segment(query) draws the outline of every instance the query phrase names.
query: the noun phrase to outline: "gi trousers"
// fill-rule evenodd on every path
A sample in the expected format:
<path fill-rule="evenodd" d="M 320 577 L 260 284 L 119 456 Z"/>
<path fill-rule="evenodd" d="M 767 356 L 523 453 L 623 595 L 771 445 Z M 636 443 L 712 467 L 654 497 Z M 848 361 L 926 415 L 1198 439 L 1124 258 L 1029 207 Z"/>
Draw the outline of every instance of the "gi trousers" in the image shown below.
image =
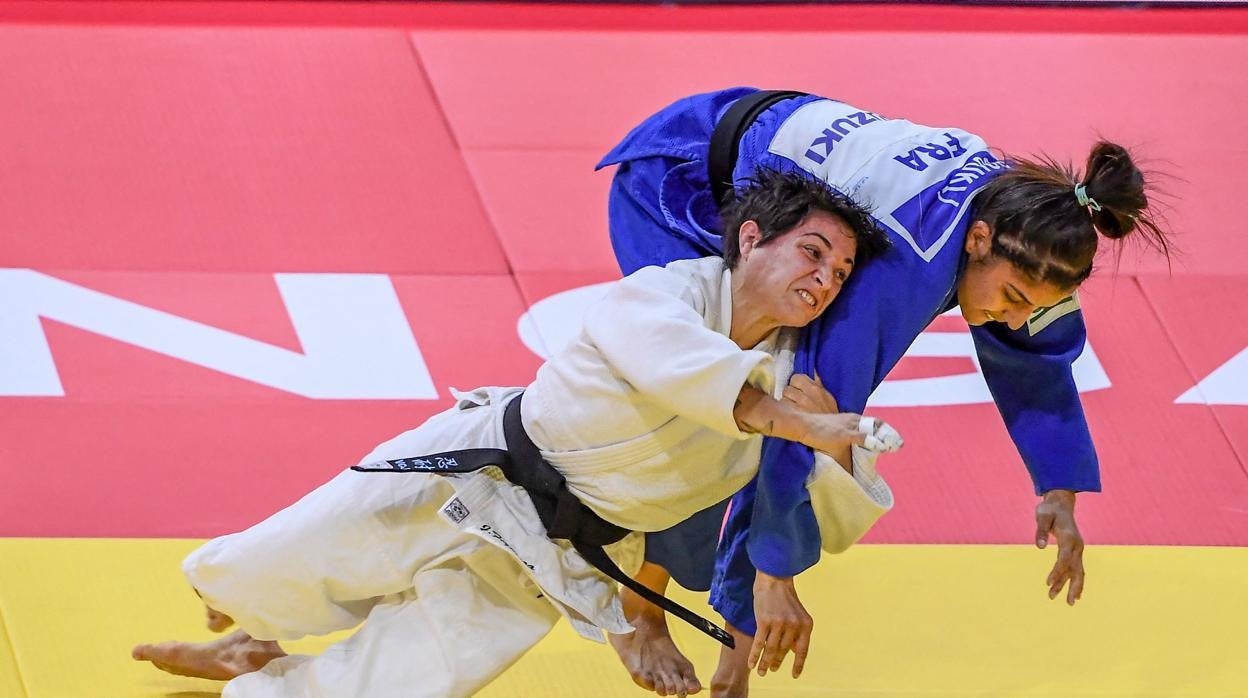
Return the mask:
<path fill-rule="evenodd" d="M 546 635 L 564 612 L 579 631 L 601 627 L 614 632 L 628 632 L 611 583 L 566 546 L 547 539 L 527 494 L 489 469 L 465 476 L 447 477 L 424 473 L 363 473 L 347 470 L 291 506 L 243 532 L 215 539 L 188 556 L 182 568 L 207 605 L 234 618 L 240 627 L 258 640 L 288 640 L 361 626 L 352 636 L 316 656 L 286 656 L 226 684 L 224 698 L 283 697 L 365 698 L 470 696 L 491 681 Z M 362 463 L 465 448 L 502 446 L 501 404 L 462 404 L 378 447 Z M 447 518 L 450 509 L 465 521 Z"/>

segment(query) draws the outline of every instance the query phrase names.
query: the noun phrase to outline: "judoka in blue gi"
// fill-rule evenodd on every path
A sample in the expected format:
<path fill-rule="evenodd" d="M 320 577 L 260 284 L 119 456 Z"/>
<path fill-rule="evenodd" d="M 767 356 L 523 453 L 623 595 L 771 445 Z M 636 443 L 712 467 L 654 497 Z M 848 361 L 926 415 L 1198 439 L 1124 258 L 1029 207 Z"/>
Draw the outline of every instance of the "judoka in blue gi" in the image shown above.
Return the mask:
<path fill-rule="evenodd" d="M 861 413 L 870 395 L 929 323 L 956 306 L 969 324 L 982 373 L 1041 499 L 1035 509 L 1037 547 L 1055 538 L 1059 554 L 1047 580 L 1052 599 L 1068 584 L 1065 600 L 1073 605 L 1083 591 L 1082 539 L 1073 516 L 1077 492 L 1100 491 L 1098 462 L 1070 367 L 1084 348 L 1086 334 L 1076 289 L 1090 275 L 1099 237 L 1119 240 L 1131 232 L 1168 254 L 1167 237 L 1148 212 L 1144 177 L 1123 147 L 1102 141 L 1092 148 L 1083 176 L 1052 160 L 999 159 L 980 137 L 957 128 L 932 128 L 813 95 L 737 88 L 683 98 L 638 125 L 598 165 L 618 165 L 609 198 L 611 238 L 622 272 L 720 252 L 718 207 L 731 188 L 761 168 L 805 174 L 866 205 L 894 241 L 890 252 L 852 277 L 837 305 L 802 332 L 794 372 L 819 376 L 843 409 Z M 709 509 L 671 531 L 647 536 L 647 564 L 638 578 L 652 588 L 663 589 L 670 573 L 685 587 L 711 590 L 711 602 L 738 635 L 736 655 L 726 649 L 712 684 L 713 696 L 745 695 L 748 668 L 776 671 L 787 651 L 795 650 L 795 677 L 810 639 L 810 619 L 793 588 L 792 577 L 816 563 L 821 545 L 804 484 L 813 464 L 809 447 L 773 438 L 765 442 L 759 476 L 734 497 L 715 553 L 725 503 Z M 692 667 L 671 642 L 661 612 L 625 592 L 625 608 L 637 633 L 611 639 L 638 685 L 669 694 L 700 689 Z"/>

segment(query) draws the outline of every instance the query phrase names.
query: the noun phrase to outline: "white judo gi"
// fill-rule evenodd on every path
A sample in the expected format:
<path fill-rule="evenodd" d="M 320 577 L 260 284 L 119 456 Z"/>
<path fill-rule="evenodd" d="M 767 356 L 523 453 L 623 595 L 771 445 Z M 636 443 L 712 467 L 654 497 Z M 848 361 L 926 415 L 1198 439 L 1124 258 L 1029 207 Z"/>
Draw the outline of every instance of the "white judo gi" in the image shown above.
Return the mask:
<path fill-rule="evenodd" d="M 563 541 L 548 539 L 528 495 L 492 467 L 464 475 L 344 472 L 288 508 L 244 532 L 215 539 L 190 555 L 183 565 L 188 579 L 209 606 L 234 618 L 242 629 L 258 639 L 285 640 L 362 626 L 354 635 L 318 656 L 288 656 L 228 683 L 223 696 L 313 696 L 359 698 L 468 696 L 483 687 L 543 637 L 563 615 L 581 635 L 602 641 L 602 632 L 629 633 L 612 582 Z M 587 315 L 580 338 L 540 368 L 520 407 L 524 428 L 546 459 L 566 477 L 568 489 L 606 521 L 637 532 L 663 530 L 739 490 L 757 471 L 762 438 L 738 430 L 732 412 L 741 387 L 748 382 L 779 397 L 791 371 L 794 330 L 780 329 L 753 350 L 741 350 L 728 337 L 731 321 L 731 276 L 717 256 L 643 269 L 618 283 Z M 874 471 L 874 455 L 855 447 L 853 477 L 825 455 L 817 465 L 809 487 L 825 548 L 836 553 L 854 543 L 892 504 L 892 493 Z M 457 405 L 374 449 L 361 464 L 469 448 L 504 448 L 502 409 L 520 388 L 484 388 L 457 395 Z M 642 537 L 632 534 L 606 550 L 623 570 L 632 574 L 640 566 Z"/>

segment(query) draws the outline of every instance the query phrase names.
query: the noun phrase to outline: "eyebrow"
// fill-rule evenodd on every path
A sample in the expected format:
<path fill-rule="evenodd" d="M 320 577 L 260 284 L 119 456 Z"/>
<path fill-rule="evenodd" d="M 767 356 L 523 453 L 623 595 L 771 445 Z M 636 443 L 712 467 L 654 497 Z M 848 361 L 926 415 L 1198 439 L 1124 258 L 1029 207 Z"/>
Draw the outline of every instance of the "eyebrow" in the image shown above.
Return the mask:
<path fill-rule="evenodd" d="M 1011 289 L 1020 297 L 1022 301 L 1028 305 L 1034 305 L 1021 290 L 1011 283 L 1007 282 L 1007 286 Z"/>
<path fill-rule="evenodd" d="M 816 232 L 807 232 L 802 234 L 805 236 L 814 236 L 820 239 L 829 249 L 833 249 L 831 244 L 825 236 Z M 850 266 L 853 267 L 855 263 L 853 258 L 846 257 L 843 261 Z"/>
<path fill-rule="evenodd" d="M 819 233 L 815 232 L 807 232 L 802 235 L 805 236 L 814 236 L 818 238 L 831 250 L 832 246 L 828 239 L 823 235 Z"/>

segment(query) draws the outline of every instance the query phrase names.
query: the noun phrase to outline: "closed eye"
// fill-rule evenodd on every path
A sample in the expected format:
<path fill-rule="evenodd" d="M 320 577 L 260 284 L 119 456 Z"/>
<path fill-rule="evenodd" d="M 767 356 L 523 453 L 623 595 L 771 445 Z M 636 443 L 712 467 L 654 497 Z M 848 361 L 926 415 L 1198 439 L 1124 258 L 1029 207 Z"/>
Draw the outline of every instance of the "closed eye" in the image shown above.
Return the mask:
<path fill-rule="evenodd" d="M 1012 284 L 1008 284 L 1003 290 L 1003 295 L 1010 304 L 1017 305 L 1024 305 L 1032 307 L 1038 307 L 1033 303 L 1016 287 Z"/>

